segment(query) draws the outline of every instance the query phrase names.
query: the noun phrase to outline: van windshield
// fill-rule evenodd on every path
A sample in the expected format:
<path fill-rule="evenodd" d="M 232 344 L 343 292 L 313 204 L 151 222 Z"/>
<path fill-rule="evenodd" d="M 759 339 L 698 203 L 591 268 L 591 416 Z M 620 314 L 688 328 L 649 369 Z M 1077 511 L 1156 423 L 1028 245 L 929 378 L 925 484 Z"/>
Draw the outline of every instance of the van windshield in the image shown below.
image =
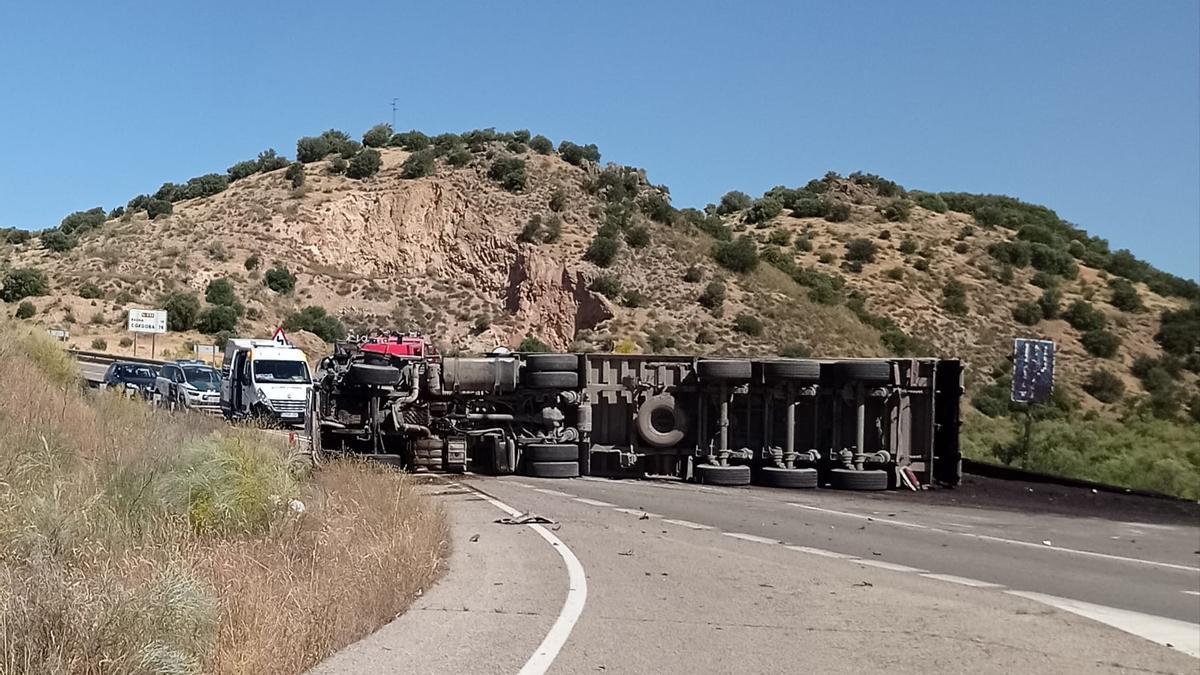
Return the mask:
<path fill-rule="evenodd" d="M 309 384 L 310 380 L 307 364 L 303 361 L 255 360 L 253 364 L 254 369 L 255 381 L 261 383 L 294 383 Z"/>

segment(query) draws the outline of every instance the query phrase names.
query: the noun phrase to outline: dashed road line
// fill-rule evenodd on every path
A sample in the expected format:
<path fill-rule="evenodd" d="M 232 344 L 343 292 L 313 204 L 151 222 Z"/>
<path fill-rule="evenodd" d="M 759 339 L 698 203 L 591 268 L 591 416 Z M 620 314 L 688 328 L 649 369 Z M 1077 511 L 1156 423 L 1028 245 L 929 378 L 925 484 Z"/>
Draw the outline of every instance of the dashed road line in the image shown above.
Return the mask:
<path fill-rule="evenodd" d="M 1000 584 L 977 580 L 948 574 L 926 573 L 921 573 L 920 576 L 927 578 L 961 585 L 976 588 L 996 588 L 994 589 L 1005 588 Z"/>
<path fill-rule="evenodd" d="M 778 540 L 751 534 L 732 532 L 722 532 L 723 535 L 734 538 L 758 543 L 771 544 L 777 544 L 782 543 Z"/>
<path fill-rule="evenodd" d="M 787 504 L 791 506 L 813 511 L 868 521 L 877 522 L 916 529 L 939 530 L 924 525 L 891 519 L 829 509 L 804 504 L 788 502 Z"/>
<path fill-rule="evenodd" d="M 925 570 L 889 562 L 882 560 L 861 558 L 857 558 L 851 561 L 860 564 L 870 566 L 892 571 L 904 573 L 915 573 L 919 574 L 927 571 Z"/>
<path fill-rule="evenodd" d="M 827 550 L 797 545 L 785 545 L 784 547 L 791 550 L 803 553 L 837 559 L 854 559 L 855 556 Z"/>
<path fill-rule="evenodd" d="M 577 497 L 572 497 L 573 501 L 574 501 L 592 506 L 601 507 L 615 507 L 615 505 L 611 503 L 587 498 Z"/>
<path fill-rule="evenodd" d="M 1187 590 L 1183 590 L 1179 592 L 1189 595 L 1196 596 L 1200 596 L 1200 591 Z"/>
<path fill-rule="evenodd" d="M 623 513 L 640 517 L 645 516 L 651 518 L 656 518 L 661 517 L 657 514 L 639 509 L 633 509 L 621 507 L 614 507 L 614 510 Z"/>
<path fill-rule="evenodd" d="M 532 488 L 534 491 L 545 494 L 564 497 L 572 498 L 575 496 L 568 493 L 550 489 L 540 488 Z"/>
<path fill-rule="evenodd" d="M 681 526 L 697 530 L 710 530 L 714 529 L 713 526 L 703 524 L 685 520 L 675 519 L 663 519 L 662 522 Z"/>

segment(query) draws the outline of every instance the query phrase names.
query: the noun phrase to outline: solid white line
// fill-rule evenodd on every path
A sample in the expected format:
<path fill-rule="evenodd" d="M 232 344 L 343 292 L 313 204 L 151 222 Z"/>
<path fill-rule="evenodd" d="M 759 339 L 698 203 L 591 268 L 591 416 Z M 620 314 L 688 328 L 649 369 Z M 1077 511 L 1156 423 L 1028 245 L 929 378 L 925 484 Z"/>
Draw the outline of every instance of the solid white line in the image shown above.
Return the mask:
<path fill-rule="evenodd" d="M 953 583 L 976 588 L 1003 588 L 1003 585 L 947 574 L 924 573 L 919 576 L 927 578 Z"/>
<path fill-rule="evenodd" d="M 575 496 L 567 493 L 555 490 L 542 488 L 533 488 L 534 491 L 545 494 L 549 495 L 573 498 Z"/>
<path fill-rule="evenodd" d="M 758 543 L 771 544 L 780 544 L 778 540 L 768 538 L 750 534 L 730 532 L 722 532 L 723 535 L 739 539 Z"/>
<path fill-rule="evenodd" d="M 902 573 L 920 573 L 925 572 L 925 570 L 879 560 L 871 559 L 862 558 L 852 561 L 856 563 Z"/>
<path fill-rule="evenodd" d="M 615 505 L 611 503 L 597 500 L 579 497 L 574 497 L 573 501 L 597 507 L 614 507 Z"/>
<path fill-rule="evenodd" d="M 808 554 L 837 559 L 852 559 L 856 556 L 810 547 L 794 545 L 785 545 L 785 548 L 796 551 Z"/>
<path fill-rule="evenodd" d="M 712 526 L 702 524 L 684 520 L 672 519 L 664 519 L 663 522 L 699 530 L 708 530 L 713 529 Z"/>
<path fill-rule="evenodd" d="M 639 517 L 644 515 L 653 518 L 659 517 L 659 515 L 654 513 L 638 509 L 634 509 L 619 507 L 615 507 L 614 510 L 623 513 L 631 515 L 639 516 Z"/>
<path fill-rule="evenodd" d="M 1195 596 L 1200 596 L 1200 591 L 1184 590 L 1180 592 L 1182 593 Z"/>
<path fill-rule="evenodd" d="M 569 637 L 585 606 L 587 594 L 586 574 L 581 563 L 565 543 L 540 524 L 527 525 L 536 532 L 556 550 L 565 563 L 568 573 L 568 591 L 562 608 L 558 617 L 541 643 L 519 672 L 522 675 L 545 675 Z M 514 517 L 520 515 L 521 512 L 481 492 L 475 491 L 492 505 Z"/>
<path fill-rule="evenodd" d="M 1038 602 L 1097 621 L 1157 643 L 1170 646 L 1177 650 L 1194 657 L 1200 657 L 1200 625 L 1179 620 L 1156 616 L 1032 592 L 1007 590 L 1006 593 Z"/>

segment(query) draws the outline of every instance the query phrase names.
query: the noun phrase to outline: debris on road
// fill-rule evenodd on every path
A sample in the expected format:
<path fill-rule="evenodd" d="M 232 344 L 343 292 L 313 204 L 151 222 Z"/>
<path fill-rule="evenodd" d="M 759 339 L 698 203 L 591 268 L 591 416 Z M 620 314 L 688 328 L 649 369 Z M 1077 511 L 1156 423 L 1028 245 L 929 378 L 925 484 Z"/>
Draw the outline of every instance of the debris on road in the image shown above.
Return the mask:
<path fill-rule="evenodd" d="M 527 512 L 513 517 L 504 517 L 496 519 L 495 523 L 510 525 L 543 524 L 557 524 L 556 522 L 543 516 L 538 515 L 531 512 Z"/>

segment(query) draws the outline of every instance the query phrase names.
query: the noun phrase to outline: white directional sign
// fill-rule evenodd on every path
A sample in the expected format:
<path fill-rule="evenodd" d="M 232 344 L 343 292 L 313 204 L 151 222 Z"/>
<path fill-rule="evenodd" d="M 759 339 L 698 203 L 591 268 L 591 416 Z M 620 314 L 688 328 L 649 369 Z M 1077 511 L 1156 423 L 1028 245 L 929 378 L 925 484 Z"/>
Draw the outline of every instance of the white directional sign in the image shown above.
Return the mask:
<path fill-rule="evenodd" d="M 149 333 L 167 333 L 167 312 L 163 310 L 151 310 L 131 308 L 128 314 L 128 330 L 132 332 Z"/>

